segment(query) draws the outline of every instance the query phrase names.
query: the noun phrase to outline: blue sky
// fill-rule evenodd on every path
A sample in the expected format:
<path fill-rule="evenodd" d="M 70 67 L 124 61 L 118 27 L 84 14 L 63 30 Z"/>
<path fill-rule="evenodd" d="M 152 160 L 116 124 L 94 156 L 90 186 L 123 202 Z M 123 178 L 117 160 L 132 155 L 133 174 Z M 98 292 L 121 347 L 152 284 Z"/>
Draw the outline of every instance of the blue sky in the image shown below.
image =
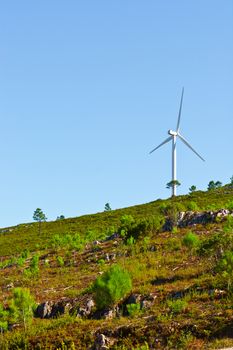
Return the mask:
<path fill-rule="evenodd" d="M 1 227 L 32 221 L 33 211 L 39 206 L 51 221 L 61 214 L 69 217 L 102 211 L 107 201 L 113 209 L 152 201 L 158 198 L 165 198 L 171 195 L 165 184 L 171 180 L 171 144 L 166 145 L 149 156 L 149 151 L 167 138 L 167 130 L 176 126 L 182 85 L 185 89 L 181 126 L 181 132 L 198 152 L 206 159 L 205 164 L 179 141 L 178 145 L 177 176 L 182 185 L 178 190 L 180 194 L 187 193 L 190 186 L 195 185 L 203 191 L 211 179 L 227 183 L 232 175 L 233 87 L 233 1 L 199 0 L 194 1 L 140 0 L 58 0 L 22 1 L 11 0 L 0 3 L 0 118 L 1 122 L 0 223 Z"/>

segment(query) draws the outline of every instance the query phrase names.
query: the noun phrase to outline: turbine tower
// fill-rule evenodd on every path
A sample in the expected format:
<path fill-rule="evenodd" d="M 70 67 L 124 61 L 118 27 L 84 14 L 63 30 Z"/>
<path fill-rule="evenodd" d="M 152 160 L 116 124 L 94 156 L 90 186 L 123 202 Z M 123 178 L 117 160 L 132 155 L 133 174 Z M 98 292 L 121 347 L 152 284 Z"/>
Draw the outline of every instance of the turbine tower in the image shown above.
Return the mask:
<path fill-rule="evenodd" d="M 177 137 L 188 147 L 203 161 L 205 161 L 194 149 L 188 142 L 180 133 L 180 124 L 182 107 L 184 91 L 183 87 L 181 98 L 179 111 L 177 124 L 176 131 L 170 130 L 168 130 L 168 134 L 171 135 L 149 153 L 150 154 L 165 144 L 171 141 L 172 139 L 172 196 L 176 196 L 176 189 L 177 185 L 176 180 L 177 182 L 176 171 L 177 164 L 176 161 L 176 151 Z"/>

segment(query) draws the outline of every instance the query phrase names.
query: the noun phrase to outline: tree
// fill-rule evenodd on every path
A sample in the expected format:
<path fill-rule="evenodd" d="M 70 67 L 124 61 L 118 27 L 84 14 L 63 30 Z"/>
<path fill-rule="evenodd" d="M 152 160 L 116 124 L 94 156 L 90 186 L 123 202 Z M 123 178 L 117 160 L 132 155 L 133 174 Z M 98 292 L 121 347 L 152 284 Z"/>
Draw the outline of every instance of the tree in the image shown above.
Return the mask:
<path fill-rule="evenodd" d="M 63 215 L 59 215 L 61 216 L 57 216 L 56 220 L 59 221 L 60 220 L 64 220 L 65 218 L 65 216 Z"/>
<path fill-rule="evenodd" d="M 41 222 L 43 222 L 47 220 L 46 216 L 45 215 L 41 209 L 39 208 L 38 208 L 34 211 L 33 218 L 33 219 L 39 223 L 39 235 L 41 232 Z"/>
<path fill-rule="evenodd" d="M 10 303 L 9 308 L 10 316 L 13 322 L 17 322 L 22 323 L 24 327 L 24 331 L 26 332 L 27 327 L 30 323 L 32 319 L 33 315 L 33 311 L 35 306 L 35 303 L 33 298 L 30 293 L 29 289 L 15 288 L 13 291 L 13 298 Z"/>
<path fill-rule="evenodd" d="M 207 187 L 208 191 L 209 191 L 219 188 L 223 185 L 222 184 L 220 181 L 213 182 L 215 181 L 211 180 L 208 185 L 208 189 Z"/>
<path fill-rule="evenodd" d="M 112 265 L 109 270 L 105 271 L 103 275 L 99 276 L 94 283 L 93 287 L 94 295 L 95 302 L 98 309 L 102 309 L 103 308 L 112 306 L 127 294 L 131 290 L 132 286 L 132 281 L 129 272 L 118 265 Z"/>
<path fill-rule="evenodd" d="M 175 186 L 179 186 L 182 184 L 177 180 L 172 180 L 166 184 L 166 188 L 169 189 L 173 188 Z"/>
<path fill-rule="evenodd" d="M 233 185 L 233 175 L 230 179 L 230 184 Z"/>
<path fill-rule="evenodd" d="M 109 203 L 106 203 L 104 209 L 104 211 L 111 211 L 112 210 Z"/>
<path fill-rule="evenodd" d="M 189 189 L 189 192 L 190 194 L 196 191 L 197 190 L 196 186 L 192 185 Z"/>

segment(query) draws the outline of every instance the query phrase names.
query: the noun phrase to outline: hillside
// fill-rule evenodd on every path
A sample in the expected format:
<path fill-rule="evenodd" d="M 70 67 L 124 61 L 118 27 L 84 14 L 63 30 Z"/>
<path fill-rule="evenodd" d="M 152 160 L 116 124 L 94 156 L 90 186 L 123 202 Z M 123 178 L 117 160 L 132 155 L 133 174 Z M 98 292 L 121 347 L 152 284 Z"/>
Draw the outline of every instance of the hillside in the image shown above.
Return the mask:
<path fill-rule="evenodd" d="M 1 289 L 0 302 L 0 349 L 94 349 L 136 350 L 157 349 L 216 349 L 233 344 L 232 335 L 233 320 L 232 297 L 233 267 L 233 188 L 229 184 L 218 189 L 205 192 L 198 191 L 188 195 L 165 200 L 158 200 L 147 204 L 85 216 L 42 223 L 40 235 L 37 222 L 0 229 L 0 285 Z M 108 275 L 113 276 L 115 266 L 129 274 L 123 275 L 119 272 L 113 284 L 115 294 L 125 286 L 126 292 L 107 304 L 103 290 L 98 289 L 97 279 Z M 29 306 L 22 308 L 23 302 L 18 306 L 15 292 L 16 288 L 28 289 L 36 304 L 33 309 L 33 318 L 29 314 Z M 131 280 L 127 291 L 127 277 Z M 103 300 L 104 307 L 100 307 Z"/>

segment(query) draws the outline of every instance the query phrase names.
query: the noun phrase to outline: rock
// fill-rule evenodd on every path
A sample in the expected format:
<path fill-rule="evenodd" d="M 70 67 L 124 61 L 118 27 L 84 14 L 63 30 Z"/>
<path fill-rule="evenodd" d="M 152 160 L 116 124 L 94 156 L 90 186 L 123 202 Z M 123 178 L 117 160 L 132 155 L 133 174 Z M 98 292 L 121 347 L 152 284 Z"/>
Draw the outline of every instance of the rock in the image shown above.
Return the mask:
<path fill-rule="evenodd" d="M 112 340 L 108 337 L 103 334 L 97 334 L 96 339 L 94 346 L 94 350 L 105 350 L 109 349 L 110 346 L 113 345 L 114 341 Z"/>
<path fill-rule="evenodd" d="M 51 301 L 47 301 L 38 305 L 38 306 L 35 312 L 35 317 L 48 319 L 51 318 L 55 318 L 63 314 L 65 314 L 71 312 L 74 308 L 74 302 L 72 302 L 69 300 L 60 300 L 62 301 L 55 302 Z"/>
<path fill-rule="evenodd" d="M 43 319 L 44 318 L 50 318 L 52 313 L 53 303 L 54 302 L 48 301 L 45 302 L 39 305 L 38 306 L 35 312 L 35 316 Z"/>
<path fill-rule="evenodd" d="M 125 303 L 126 305 L 131 304 L 136 304 L 141 303 L 142 295 L 140 294 L 131 294 L 128 298 Z"/>
<path fill-rule="evenodd" d="M 119 238 L 119 234 L 117 233 L 118 232 L 114 233 L 106 238 L 105 241 L 113 240 L 117 238 Z"/>
<path fill-rule="evenodd" d="M 233 212 L 226 209 L 219 209 L 221 210 L 213 211 L 193 212 L 194 211 L 181 212 L 178 214 L 176 222 L 175 223 L 173 218 L 167 217 L 166 221 L 163 227 L 163 231 L 170 231 L 172 230 L 174 226 L 181 228 L 189 226 L 193 226 L 199 224 L 205 224 L 212 223 L 216 221 L 216 219 L 222 219 L 229 215 L 233 215 Z"/>
<path fill-rule="evenodd" d="M 94 301 L 92 299 L 88 299 L 90 300 L 87 300 L 86 305 L 84 307 L 80 307 L 78 308 L 77 317 L 86 317 L 90 315 L 95 305 Z"/>
<path fill-rule="evenodd" d="M 127 305 L 132 304 L 140 304 L 140 309 L 149 309 L 153 304 L 157 296 L 155 293 L 151 293 L 147 295 L 137 294 L 131 294 L 124 304 L 126 307 L 127 310 Z M 125 312 L 127 315 L 126 309 Z"/>
<path fill-rule="evenodd" d="M 107 308 L 102 310 L 98 310 L 93 314 L 92 318 L 97 319 L 104 319 L 109 320 L 120 316 L 120 311 L 118 306 L 114 306 L 113 308 Z"/>
<path fill-rule="evenodd" d="M 8 284 L 3 288 L 6 290 L 10 290 L 10 289 L 14 288 L 14 286 L 13 282 L 12 282 Z"/>

